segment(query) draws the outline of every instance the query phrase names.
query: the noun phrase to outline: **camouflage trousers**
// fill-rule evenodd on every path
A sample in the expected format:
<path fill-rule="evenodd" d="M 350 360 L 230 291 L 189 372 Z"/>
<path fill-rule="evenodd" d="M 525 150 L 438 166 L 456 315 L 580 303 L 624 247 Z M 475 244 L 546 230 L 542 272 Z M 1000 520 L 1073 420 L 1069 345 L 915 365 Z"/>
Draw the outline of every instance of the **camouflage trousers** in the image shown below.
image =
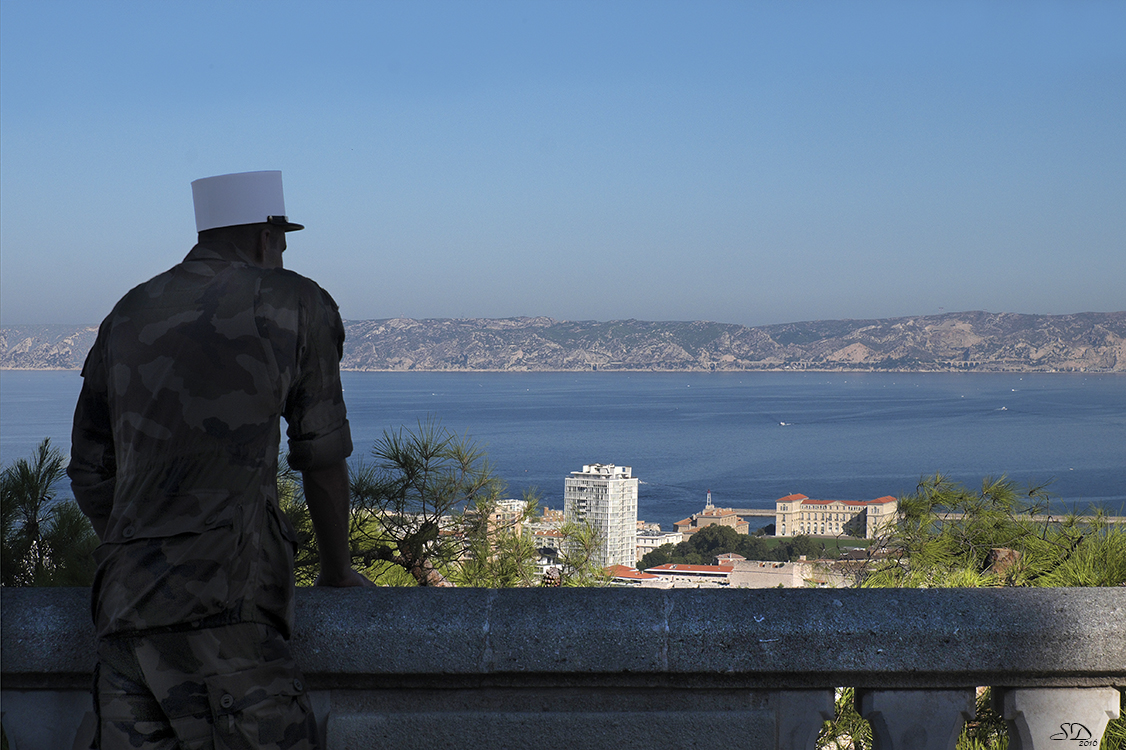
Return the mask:
<path fill-rule="evenodd" d="M 103 638 L 99 643 L 94 699 L 100 722 L 94 747 L 109 750 L 247 750 L 263 748 L 274 750 L 314 750 L 318 747 L 316 726 L 300 673 L 282 636 L 272 627 L 255 623 L 242 623 L 184 631 Z"/>

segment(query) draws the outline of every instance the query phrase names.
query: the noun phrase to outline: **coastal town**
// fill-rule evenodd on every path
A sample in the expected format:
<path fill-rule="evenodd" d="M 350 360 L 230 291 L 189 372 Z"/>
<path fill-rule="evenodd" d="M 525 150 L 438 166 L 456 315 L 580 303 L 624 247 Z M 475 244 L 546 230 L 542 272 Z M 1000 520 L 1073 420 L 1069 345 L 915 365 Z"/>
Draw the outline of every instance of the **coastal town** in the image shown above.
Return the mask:
<path fill-rule="evenodd" d="M 498 504 L 494 524 L 518 525 L 517 533 L 532 537 L 537 551 L 537 573 L 541 579 L 551 576 L 549 571 L 560 564 L 565 537 L 563 526 L 569 522 L 589 524 L 598 537 L 597 561 L 613 585 L 649 588 L 711 587 L 762 588 L 838 587 L 852 584 L 858 562 L 868 558 L 868 544 L 893 526 L 899 503 L 891 495 L 869 500 L 821 500 L 796 493 L 777 499 L 774 510 L 715 507 L 709 490 L 703 510 L 675 523 L 671 531 L 637 518 L 639 479 L 633 475 L 631 467 L 612 464 L 589 464 L 565 477 L 564 510 L 546 509 L 534 520 L 520 522 L 526 501 L 508 499 Z M 739 535 L 749 536 L 751 516 L 773 517 L 774 522 L 758 529 L 758 535 L 780 538 L 807 537 L 831 537 L 846 543 L 841 556 L 820 560 L 801 554 L 797 560 L 754 560 L 734 552 L 719 553 L 705 564 L 674 562 L 645 566 L 646 557 L 663 548 L 670 551 L 706 528 L 729 528 Z"/>

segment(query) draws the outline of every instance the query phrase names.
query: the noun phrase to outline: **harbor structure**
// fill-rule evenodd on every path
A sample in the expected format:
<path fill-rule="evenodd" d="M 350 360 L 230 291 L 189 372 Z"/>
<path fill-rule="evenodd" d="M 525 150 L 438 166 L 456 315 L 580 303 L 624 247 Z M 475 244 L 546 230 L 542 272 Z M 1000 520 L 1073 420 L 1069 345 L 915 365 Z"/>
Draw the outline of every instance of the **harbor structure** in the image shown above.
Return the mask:
<path fill-rule="evenodd" d="M 749 524 L 731 508 L 718 508 L 713 505 L 711 490 L 708 491 L 704 510 L 674 523 L 675 530 L 687 538 L 696 532 L 710 525 L 717 525 L 733 527 L 740 534 L 749 534 Z"/>
<path fill-rule="evenodd" d="M 597 534 L 600 542 L 598 564 L 603 568 L 615 565 L 623 565 L 632 567 L 636 564 L 638 479 L 632 476 L 632 468 L 610 464 L 583 465 L 583 470 L 573 472 L 565 479 L 564 498 L 564 514 L 568 522 L 588 523 Z"/>

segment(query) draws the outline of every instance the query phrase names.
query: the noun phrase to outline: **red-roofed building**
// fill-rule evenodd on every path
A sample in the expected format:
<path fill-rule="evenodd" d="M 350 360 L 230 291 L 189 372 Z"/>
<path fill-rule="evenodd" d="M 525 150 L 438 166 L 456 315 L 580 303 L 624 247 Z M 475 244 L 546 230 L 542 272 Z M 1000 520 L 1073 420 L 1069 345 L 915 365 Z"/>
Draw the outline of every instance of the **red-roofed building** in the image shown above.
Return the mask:
<path fill-rule="evenodd" d="M 643 572 L 654 576 L 662 583 L 673 586 L 728 585 L 734 566 L 730 563 L 719 565 L 693 565 L 681 563 L 668 563 L 647 569 Z"/>
<path fill-rule="evenodd" d="M 640 586 L 648 582 L 655 582 L 659 580 L 658 576 L 646 572 L 642 572 L 630 567 L 623 565 L 614 565 L 606 568 L 605 571 L 614 584 L 629 586 Z"/>
<path fill-rule="evenodd" d="M 895 520 L 897 511 L 897 498 L 887 495 L 873 500 L 857 501 L 833 500 L 815 500 L 801 494 L 791 494 L 776 501 L 775 536 L 790 537 L 800 535 L 823 536 L 846 536 L 858 538 L 873 538 L 881 534 Z"/>

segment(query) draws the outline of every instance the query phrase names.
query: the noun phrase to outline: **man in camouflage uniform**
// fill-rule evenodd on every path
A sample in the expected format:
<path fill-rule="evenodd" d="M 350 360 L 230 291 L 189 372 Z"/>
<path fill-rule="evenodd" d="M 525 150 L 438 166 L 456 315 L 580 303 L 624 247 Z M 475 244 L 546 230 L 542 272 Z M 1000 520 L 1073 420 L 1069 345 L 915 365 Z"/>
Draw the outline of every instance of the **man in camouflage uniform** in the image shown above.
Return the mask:
<path fill-rule="evenodd" d="M 103 322 L 82 373 L 84 380 L 74 419 L 72 460 L 68 470 L 75 496 L 100 537 L 92 608 L 99 644 L 95 692 L 100 748 L 316 748 L 316 729 L 301 675 L 287 649 L 293 618 L 293 560 L 295 533 L 278 508 L 276 480 L 281 416 L 286 417 L 290 466 L 303 472 L 307 502 L 323 558 L 319 586 L 371 585 L 351 568 L 347 537 L 348 481 L 346 459 L 352 447 L 338 370 L 345 333 L 334 301 L 315 282 L 281 267 L 286 232 L 301 228 L 283 216 L 253 213 L 245 224 L 204 228 L 184 261 L 127 293 Z M 237 194 L 218 199 L 239 202 L 238 191 L 275 190 L 280 203 L 280 173 L 248 173 L 211 178 Z"/>

